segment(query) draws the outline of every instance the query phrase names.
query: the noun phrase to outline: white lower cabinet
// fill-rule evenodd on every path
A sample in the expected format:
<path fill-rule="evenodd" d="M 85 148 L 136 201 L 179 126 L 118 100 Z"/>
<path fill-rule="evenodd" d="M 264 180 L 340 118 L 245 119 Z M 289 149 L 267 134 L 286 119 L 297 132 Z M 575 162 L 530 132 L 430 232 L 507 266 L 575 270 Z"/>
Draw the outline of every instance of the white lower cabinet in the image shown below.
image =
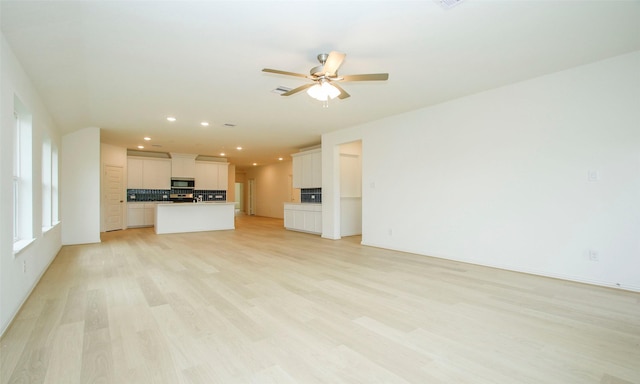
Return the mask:
<path fill-rule="evenodd" d="M 284 203 L 284 225 L 286 229 L 318 234 L 322 234 L 322 206 L 318 204 L 307 203 L 307 204 L 302 203 L 298 204 L 294 203 Z"/>
<path fill-rule="evenodd" d="M 127 227 L 137 227 L 154 226 L 155 220 L 155 207 L 157 203 L 128 203 L 127 208 L 128 212 L 127 219 Z"/>
<path fill-rule="evenodd" d="M 144 225 L 147 226 L 154 226 L 155 222 L 155 212 L 156 204 L 158 203 L 145 203 L 144 206 Z"/>

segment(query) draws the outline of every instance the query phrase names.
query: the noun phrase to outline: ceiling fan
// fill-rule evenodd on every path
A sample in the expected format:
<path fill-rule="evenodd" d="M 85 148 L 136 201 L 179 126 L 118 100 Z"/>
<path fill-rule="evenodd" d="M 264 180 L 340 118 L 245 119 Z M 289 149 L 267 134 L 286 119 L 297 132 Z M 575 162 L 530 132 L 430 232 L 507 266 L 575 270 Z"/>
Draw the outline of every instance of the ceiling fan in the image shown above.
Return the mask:
<path fill-rule="evenodd" d="M 289 96 L 306 89 L 308 94 L 315 99 L 325 102 L 336 97 L 342 100 L 351 96 L 336 82 L 345 81 L 382 81 L 388 79 L 388 73 L 345 75 L 338 75 L 338 70 L 344 61 L 346 54 L 334 51 L 328 54 L 324 53 L 318 55 L 317 58 L 321 65 L 311 69 L 309 75 L 273 69 L 265 68 L 261 71 L 272 73 L 305 78 L 312 80 L 312 82 L 298 87 L 281 94 L 281 96 Z"/>

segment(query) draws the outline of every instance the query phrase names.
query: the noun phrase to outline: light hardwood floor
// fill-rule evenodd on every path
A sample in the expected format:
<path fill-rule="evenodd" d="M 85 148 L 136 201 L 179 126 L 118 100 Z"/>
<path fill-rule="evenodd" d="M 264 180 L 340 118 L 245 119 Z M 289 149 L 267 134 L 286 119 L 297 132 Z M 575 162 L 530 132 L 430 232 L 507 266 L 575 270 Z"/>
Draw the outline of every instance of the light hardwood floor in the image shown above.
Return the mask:
<path fill-rule="evenodd" d="M 0 378 L 3 383 L 445 383 L 640 383 L 640 294 L 562 281 L 359 245 L 359 237 L 334 241 L 282 229 L 282 220 L 240 216 L 235 231 L 158 235 L 148 228 L 105 233 L 100 244 L 64 247 L 44 276 L 1 341 Z"/>

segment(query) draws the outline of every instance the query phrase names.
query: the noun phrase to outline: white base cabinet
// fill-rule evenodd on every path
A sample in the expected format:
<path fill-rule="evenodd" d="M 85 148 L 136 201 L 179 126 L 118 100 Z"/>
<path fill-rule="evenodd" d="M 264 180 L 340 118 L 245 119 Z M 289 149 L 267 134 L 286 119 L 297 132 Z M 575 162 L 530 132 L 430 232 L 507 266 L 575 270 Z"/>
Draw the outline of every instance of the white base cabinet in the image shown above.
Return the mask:
<path fill-rule="evenodd" d="M 286 229 L 311 233 L 318 234 L 322 234 L 322 208 L 321 204 L 306 203 L 284 203 L 284 225 Z"/>
<path fill-rule="evenodd" d="M 131 228 L 136 227 L 145 227 L 154 226 L 155 220 L 155 208 L 158 203 L 127 203 L 127 227 Z"/>

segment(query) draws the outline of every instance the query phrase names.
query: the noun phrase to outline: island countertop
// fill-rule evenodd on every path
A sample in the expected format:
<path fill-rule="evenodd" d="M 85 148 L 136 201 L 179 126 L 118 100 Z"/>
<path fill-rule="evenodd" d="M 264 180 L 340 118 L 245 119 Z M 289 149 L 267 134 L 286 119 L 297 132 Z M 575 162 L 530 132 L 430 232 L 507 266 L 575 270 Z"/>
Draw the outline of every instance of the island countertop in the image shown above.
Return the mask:
<path fill-rule="evenodd" d="M 200 202 L 198 203 L 187 203 L 157 204 L 156 208 L 155 227 L 155 232 L 158 234 L 226 230 L 231 230 L 235 229 L 235 202 Z"/>

